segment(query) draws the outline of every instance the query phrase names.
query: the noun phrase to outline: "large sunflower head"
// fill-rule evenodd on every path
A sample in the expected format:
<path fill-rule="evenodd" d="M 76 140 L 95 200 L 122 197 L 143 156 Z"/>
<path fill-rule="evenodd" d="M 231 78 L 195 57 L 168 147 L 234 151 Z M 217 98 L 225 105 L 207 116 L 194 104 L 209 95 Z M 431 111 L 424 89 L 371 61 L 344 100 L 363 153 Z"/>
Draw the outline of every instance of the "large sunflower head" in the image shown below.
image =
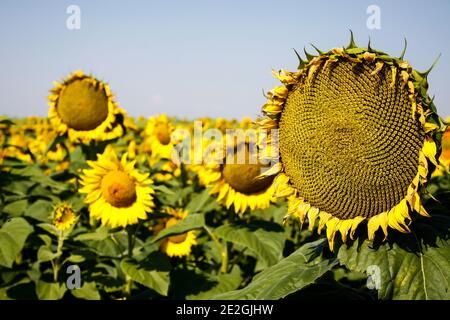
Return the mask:
<path fill-rule="evenodd" d="M 369 239 L 373 239 L 380 226 L 386 238 L 389 227 L 402 232 L 408 232 L 412 211 L 428 216 L 421 202 L 420 191 L 429 178 L 430 167 L 437 165 L 436 159 L 440 146 L 437 140 L 444 126 L 427 94 L 427 73 L 416 72 L 403 57 L 395 58 L 370 48 L 357 48 L 353 41 L 347 48 L 336 48 L 328 52 L 319 52 L 318 56 L 307 55 L 307 61 L 301 60 L 297 72 L 280 71 L 274 74 L 283 84 L 269 93 L 267 102 L 261 109 L 265 117 L 258 122 L 263 129 L 277 129 L 279 161 L 269 173 L 278 173 L 275 182 L 277 195 L 289 196 L 289 213 L 299 218 L 302 223 L 307 217 L 311 227 L 319 219 L 319 232 L 325 226 L 331 249 L 337 230 L 341 233 L 343 241 L 355 232 L 357 226 L 363 221 L 367 221 Z"/>
<path fill-rule="evenodd" d="M 126 153 L 122 156 L 121 160 L 118 159 L 113 149 L 107 147 L 104 153 L 98 156 L 97 161 L 89 161 L 87 162 L 91 169 L 84 169 L 80 182 L 83 187 L 78 192 L 87 194 L 84 202 L 89 203 L 89 209 L 91 218 L 101 220 L 102 225 L 108 225 L 112 227 L 123 227 L 137 223 L 139 219 L 147 219 L 147 213 L 152 211 L 154 206 L 153 198 L 154 190 L 149 186 L 152 182 L 148 177 L 149 175 L 138 172 L 134 167 L 136 161 L 128 162 Z"/>
<path fill-rule="evenodd" d="M 194 231 L 188 231 L 188 232 L 180 234 L 175 235 L 165 238 L 161 244 L 161 250 L 171 257 L 181 257 L 189 255 L 191 252 L 192 246 L 197 244 L 195 233 Z M 164 228 L 167 228 L 176 225 L 188 215 L 188 212 L 185 210 L 170 208 L 168 208 L 164 211 L 169 215 L 169 218 L 163 220 Z"/>
<path fill-rule="evenodd" d="M 264 209 L 268 208 L 273 199 L 274 190 L 273 185 L 273 177 L 260 177 L 266 168 L 258 159 L 255 147 L 255 143 L 249 140 L 243 141 L 239 141 L 226 135 L 224 145 L 224 152 L 218 152 L 211 161 L 203 164 L 197 172 L 198 173 L 200 182 L 207 186 L 211 186 L 211 194 L 217 195 L 217 201 L 229 208 L 233 205 L 235 212 L 242 214 L 248 209 L 252 210 L 257 209 Z M 214 143 L 210 147 L 215 150 Z"/>
<path fill-rule="evenodd" d="M 49 117 L 51 122 L 55 127 L 57 132 L 62 135 L 67 133 L 71 141 L 76 141 L 87 142 L 93 140 L 108 140 L 116 138 L 123 134 L 123 129 L 122 124 L 124 116 L 124 111 L 117 106 L 111 93 L 108 85 L 97 79 L 91 76 L 86 75 L 81 71 L 76 71 L 61 83 L 56 82 L 49 98 Z"/>

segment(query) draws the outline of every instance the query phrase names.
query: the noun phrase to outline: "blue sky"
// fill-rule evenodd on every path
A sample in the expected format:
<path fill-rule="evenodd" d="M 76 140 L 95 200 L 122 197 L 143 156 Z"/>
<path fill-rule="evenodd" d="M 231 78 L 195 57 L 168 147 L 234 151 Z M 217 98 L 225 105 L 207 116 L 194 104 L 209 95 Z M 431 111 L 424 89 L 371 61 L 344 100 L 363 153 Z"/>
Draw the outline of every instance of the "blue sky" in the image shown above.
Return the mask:
<path fill-rule="evenodd" d="M 295 69 L 298 61 L 291 48 L 300 50 L 312 43 L 324 50 L 347 44 L 351 28 L 358 43 L 365 46 L 370 36 L 374 48 L 396 55 L 400 54 L 405 36 L 408 41 L 407 60 L 418 70 L 426 70 L 441 52 L 442 57 L 430 76 L 430 95 L 436 95 L 435 101 L 441 116 L 450 115 L 450 1 L 325 1 L 133 1 L 1 0 L 0 5 L 0 113 L 11 116 L 46 115 L 48 109 L 46 98 L 54 80 L 60 79 L 76 69 L 82 69 L 110 83 L 120 105 L 133 116 L 142 115 L 148 116 L 161 113 L 192 119 L 199 116 L 230 117 L 256 116 L 264 102 L 262 90 L 268 90 L 278 83 L 271 75 L 271 69 Z M 73 4 L 81 8 L 81 30 L 66 29 L 66 8 Z M 381 30 L 370 30 L 366 27 L 367 7 L 374 4 L 381 8 Z"/>

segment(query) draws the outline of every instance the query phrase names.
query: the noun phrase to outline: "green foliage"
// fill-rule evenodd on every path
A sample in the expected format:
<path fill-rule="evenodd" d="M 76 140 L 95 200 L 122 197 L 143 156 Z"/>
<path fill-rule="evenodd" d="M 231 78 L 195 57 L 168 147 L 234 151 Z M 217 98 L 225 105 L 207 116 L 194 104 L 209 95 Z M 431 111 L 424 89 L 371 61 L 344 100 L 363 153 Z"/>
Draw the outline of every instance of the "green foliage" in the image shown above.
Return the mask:
<path fill-rule="evenodd" d="M 270 266 L 278 262 L 282 257 L 282 253 L 284 246 L 285 237 L 283 228 L 279 225 L 274 223 L 263 221 L 254 221 L 249 224 L 233 224 L 220 226 L 214 230 L 218 237 L 241 247 L 242 249 L 247 248 L 259 259 L 264 263 L 264 266 Z"/>
<path fill-rule="evenodd" d="M 439 202 L 430 199 L 431 205 L 427 206 L 432 218 L 418 218 L 412 225 L 412 234 L 403 234 L 392 232 L 388 241 L 381 243 L 373 243 L 366 240 L 358 240 L 351 244 L 342 246 L 339 251 L 338 257 L 341 263 L 345 264 L 349 269 L 363 272 L 378 269 L 380 278 L 378 294 L 379 299 L 414 299 L 429 300 L 442 299 L 446 300 L 450 299 L 450 216 L 448 212 L 450 205 L 450 200 L 447 195 L 439 197 Z"/>
<path fill-rule="evenodd" d="M 22 218 L 13 218 L 4 224 L 0 230 L 0 265 L 10 268 L 12 267 L 14 262 L 23 249 L 25 242 L 29 235 L 33 232 L 33 228 L 27 221 Z"/>
<path fill-rule="evenodd" d="M 167 296 L 169 285 L 169 278 L 170 264 L 167 258 L 160 254 L 155 253 L 145 261 L 139 264 L 126 259 L 121 261 L 121 267 L 125 274 L 135 281 L 155 291 L 162 296 Z"/>
<path fill-rule="evenodd" d="M 326 241 L 322 239 L 304 245 L 289 256 L 283 259 L 276 264 L 266 269 L 256 276 L 252 282 L 246 287 L 239 290 L 217 295 L 212 298 L 217 299 L 230 300 L 247 299 L 259 299 L 272 300 L 282 298 L 313 283 L 325 273 L 333 268 L 338 262 L 334 259 L 322 259 L 321 252 Z"/>
<path fill-rule="evenodd" d="M 162 172 L 162 163 L 150 166 L 146 158 L 136 164 L 141 172 L 149 173 L 154 182 L 155 211 L 149 213 L 147 219 L 126 228 L 111 228 L 91 219 L 83 196 L 77 192 L 79 171 L 86 168 L 86 156 L 93 156 L 97 150 L 105 148 L 104 143 L 90 150 L 91 146 L 72 146 L 66 158 L 70 162 L 67 168 L 57 173 L 51 171 L 57 162 L 40 163 L 35 159 L 28 163 L 13 157 L 4 157 L 0 170 L 0 299 L 84 299 L 88 300 L 111 299 L 328 299 L 450 299 L 450 178 L 448 174 L 432 179 L 425 193 L 426 207 L 432 218 L 416 217 L 411 223 L 412 234 L 402 234 L 389 229 L 389 238 L 383 242 L 381 232 L 372 243 L 364 237 L 364 225 L 359 228 L 358 239 L 343 245 L 336 244 L 336 252 L 330 252 L 325 237 L 299 227 L 294 219 L 283 220 L 287 212 L 287 202 L 280 200 L 264 210 L 258 209 L 240 215 L 218 203 L 210 188 L 200 185 L 197 174 L 188 168 L 181 166 L 179 175 L 163 181 L 154 180 L 154 175 Z M 195 234 L 196 241 L 187 256 L 171 257 L 162 250 L 164 243 L 187 233 Z M 63 231 L 56 229 L 52 219 L 53 209 L 61 202 L 69 203 L 77 216 L 76 225 Z M 168 218 L 167 207 L 189 211 L 188 215 L 177 224 L 165 228 L 164 221 Z M 68 266 L 79 266 L 80 288 L 68 289 Z M 109 143 L 125 152 L 130 140 L 142 141 L 140 132 Z M 46 150 L 68 143 L 66 138 L 56 138 Z M 380 275 L 378 283 L 374 271 L 377 267 Z"/>
<path fill-rule="evenodd" d="M 204 216 L 201 214 L 189 214 L 186 218 L 182 220 L 177 224 L 173 226 L 167 228 L 162 231 L 152 240 L 156 242 L 166 237 L 178 234 L 181 234 L 194 229 L 198 229 L 204 227 L 205 223 Z"/>

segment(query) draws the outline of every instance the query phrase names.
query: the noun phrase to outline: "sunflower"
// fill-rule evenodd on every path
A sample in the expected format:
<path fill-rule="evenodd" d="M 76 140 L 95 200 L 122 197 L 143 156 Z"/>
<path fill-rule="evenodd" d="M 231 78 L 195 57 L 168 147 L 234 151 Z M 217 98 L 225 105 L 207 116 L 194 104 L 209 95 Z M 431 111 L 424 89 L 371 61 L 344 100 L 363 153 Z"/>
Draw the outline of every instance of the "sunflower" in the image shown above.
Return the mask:
<path fill-rule="evenodd" d="M 437 162 L 436 158 L 440 148 L 438 138 L 445 125 L 436 113 L 432 100 L 427 95 L 427 76 L 429 71 L 422 73 L 415 71 L 403 57 L 393 58 L 384 53 L 367 48 L 357 48 L 352 37 L 351 44 L 346 48 L 335 48 L 328 52 L 319 52 L 318 56 L 307 55 L 307 61 L 301 60 L 297 72 L 282 71 L 273 73 L 283 84 L 267 94 L 268 101 L 262 108 L 263 118 L 257 122 L 262 129 L 279 129 L 268 133 L 269 141 L 278 137 L 279 161 L 266 173 L 275 177 L 276 196 L 289 197 L 289 214 L 294 215 L 303 223 L 307 217 L 312 230 L 315 220 L 319 220 L 318 232 L 325 227 L 330 247 L 333 251 L 335 234 L 339 231 L 344 243 L 348 235 L 352 238 L 360 222 L 367 221 L 368 239 L 374 239 L 376 231 L 381 228 L 386 239 L 389 227 L 405 233 L 410 232 L 411 211 L 428 216 L 422 205 L 420 194 Z M 267 160 L 277 161 L 278 154 Z"/>
<path fill-rule="evenodd" d="M 174 130 L 174 126 L 168 117 L 164 114 L 154 117 L 150 117 L 146 125 L 144 132 L 145 144 L 149 145 L 153 156 L 157 156 L 161 158 L 167 159 L 171 158 L 174 146 L 174 142 L 172 139 L 172 134 Z"/>
<path fill-rule="evenodd" d="M 88 165 L 93 169 L 84 169 L 80 182 L 83 186 L 78 192 L 87 194 L 85 202 L 89 204 L 89 209 L 91 218 L 101 220 L 102 225 L 108 225 L 112 227 L 124 227 L 138 222 L 138 219 L 147 219 L 147 212 L 151 212 L 154 206 L 152 193 L 153 195 L 154 191 L 149 185 L 153 182 L 147 177 L 150 175 L 139 173 L 134 167 L 136 161 L 128 162 L 126 153 L 119 161 L 113 149 L 107 147 L 104 153 L 98 156 L 97 161 L 87 161 Z"/>
<path fill-rule="evenodd" d="M 63 231 L 68 229 L 70 228 L 75 224 L 76 220 L 76 216 L 73 210 L 71 205 L 67 203 L 61 203 L 55 207 L 53 214 L 53 223 L 55 227 L 59 230 Z"/>
<path fill-rule="evenodd" d="M 197 244 L 196 240 L 195 231 L 189 231 L 182 234 L 175 235 L 165 238 L 161 244 L 161 250 L 171 257 L 180 257 L 190 255 L 192 246 Z M 186 210 L 177 210 L 172 208 L 168 208 L 165 210 L 171 217 L 164 220 L 164 228 L 168 228 L 177 224 L 189 214 Z"/>
<path fill-rule="evenodd" d="M 166 182 L 171 180 L 175 177 L 179 177 L 181 174 L 181 168 L 171 160 L 161 160 L 163 161 L 161 165 L 160 170 L 159 172 L 155 172 L 152 176 L 156 182 Z M 154 162 L 150 156 L 148 159 L 148 164 L 152 167 L 158 162 Z"/>
<path fill-rule="evenodd" d="M 52 124 L 60 135 L 67 133 L 70 140 L 76 142 L 88 142 L 92 140 L 108 140 L 116 138 L 123 134 L 123 128 L 121 122 L 125 116 L 125 112 L 117 106 L 111 93 L 108 85 L 93 77 L 85 75 L 82 71 L 76 71 L 61 83 L 55 82 L 55 87 L 51 90 L 51 94 L 48 98 L 50 107 L 48 116 Z"/>
<path fill-rule="evenodd" d="M 447 127 L 447 128 L 442 138 L 442 152 L 440 158 L 440 163 L 444 165 L 447 169 L 450 165 L 450 127 Z M 446 120 L 447 123 L 450 123 L 450 118 L 449 116 Z"/>
<path fill-rule="evenodd" d="M 274 195 L 273 177 L 259 177 L 265 168 L 258 160 L 256 156 L 251 149 L 250 141 L 238 141 L 233 138 L 234 142 L 225 147 L 225 152 L 218 155 L 214 155 L 212 161 L 207 161 L 196 171 L 199 177 L 199 180 L 203 185 L 212 187 L 211 194 L 216 195 L 218 202 L 225 205 L 227 209 L 233 205 L 235 212 L 242 214 L 248 209 L 252 210 L 257 209 L 265 209 L 269 207 Z M 226 141 L 233 140 L 225 138 Z M 255 160 L 251 156 L 255 155 Z"/>

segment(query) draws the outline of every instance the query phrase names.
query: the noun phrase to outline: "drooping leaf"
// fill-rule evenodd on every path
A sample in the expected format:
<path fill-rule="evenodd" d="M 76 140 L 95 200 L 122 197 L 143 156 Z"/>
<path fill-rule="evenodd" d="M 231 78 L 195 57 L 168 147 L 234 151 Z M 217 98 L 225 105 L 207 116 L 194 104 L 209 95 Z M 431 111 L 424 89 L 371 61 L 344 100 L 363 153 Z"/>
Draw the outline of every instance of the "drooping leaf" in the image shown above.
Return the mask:
<path fill-rule="evenodd" d="M 323 248 L 326 244 L 326 240 L 321 239 L 316 241 L 306 244 L 287 257 L 258 274 L 249 285 L 242 289 L 229 292 L 211 297 L 214 299 L 234 300 L 249 299 L 259 299 L 263 300 L 270 299 L 280 299 L 313 283 L 325 273 L 333 268 L 338 262 L 334 259 L 325 259 L 320 256 Z"/>

